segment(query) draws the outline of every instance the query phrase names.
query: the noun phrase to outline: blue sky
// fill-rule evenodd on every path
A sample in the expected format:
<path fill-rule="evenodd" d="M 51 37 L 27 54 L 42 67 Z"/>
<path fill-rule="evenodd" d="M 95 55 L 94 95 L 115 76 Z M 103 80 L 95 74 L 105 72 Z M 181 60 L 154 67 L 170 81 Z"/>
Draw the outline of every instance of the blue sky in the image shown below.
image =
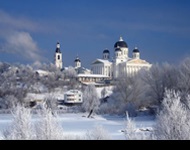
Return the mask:
<path fill-rule="evenodd" d="M 190 0 L 0 0 L 0 61 L 14 63 L 16 62 L 25 64 L 37 61 L 49 63 L 54 61 L 54 54 L 57 41 L 59 41 L 61 45 L 61 50 L 63 54 L 63 58 L 64 66 L 74 65 L 74 60 L 78 54 L 80 58 L 83 66 L 89 68 L 92 61 L 102 57 L 102 53 L 105 48 L 108 48 L 113 56 L 113 45 L 118 41 L 120 34 L 129 46 L 129 55 L 132 56 L 132 51 L 136 45 L 141 53 L 141 58 L 153 63 L 162 62 L 177 63 L 187 56 L 189 56 L 190 50 Z"/>

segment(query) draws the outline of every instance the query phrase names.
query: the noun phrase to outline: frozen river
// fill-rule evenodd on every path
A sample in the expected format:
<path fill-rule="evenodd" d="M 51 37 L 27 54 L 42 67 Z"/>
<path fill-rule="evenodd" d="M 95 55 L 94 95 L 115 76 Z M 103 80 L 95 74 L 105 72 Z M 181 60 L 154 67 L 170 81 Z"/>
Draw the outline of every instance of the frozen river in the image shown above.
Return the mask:
<path fill-rule="evenodd" d="M 118 116 L 114 116 L 104 115 L 103 116 L 97 115 L 92 118 L 89 118 L 83 117 L 87 115 L 88 114 L 84 114 L 78 113 L 79 114 L 74 114 L 70 113 L 72 114 L 60 114 L 59 117 L 59 121 L 63 127 L 64 133 L 74 135 L 83 135 L 89 130 L 91 130 L 97 126 L 101 126 L 106 130 L 108 131 L 113 140 L 124 140 L 125 138 L 124 134 L 121 131 L 125 129 L 125 117 Z M 143 117 L 138 117 L 134 118 L 134 120 L 136 123 L 136 128 L 139 129 L 148 128 L 152 128 L 153 124 L 155 123 L 153 117 L 149 116 L 145 116 Z M 9 114 L 0 114 L 0 136 L 2 132 L 2 131 L 8 127 L 11 124 L 12 120 L 12 116 Z M 35 115 L 33 115 L 32 121 L 35 122 L 39 118 Z"/>

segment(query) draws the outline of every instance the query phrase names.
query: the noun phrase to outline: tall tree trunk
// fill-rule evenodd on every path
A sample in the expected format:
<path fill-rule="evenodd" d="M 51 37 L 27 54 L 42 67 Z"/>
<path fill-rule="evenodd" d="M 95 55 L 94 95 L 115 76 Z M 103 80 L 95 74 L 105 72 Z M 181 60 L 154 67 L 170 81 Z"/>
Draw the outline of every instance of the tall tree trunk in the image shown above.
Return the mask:
<path fill-rule="evenodd" d="M 92 108 L 88 116 L 89 119 L 91 115 L 92 115 L 93 111 L 93 110 Z"/>

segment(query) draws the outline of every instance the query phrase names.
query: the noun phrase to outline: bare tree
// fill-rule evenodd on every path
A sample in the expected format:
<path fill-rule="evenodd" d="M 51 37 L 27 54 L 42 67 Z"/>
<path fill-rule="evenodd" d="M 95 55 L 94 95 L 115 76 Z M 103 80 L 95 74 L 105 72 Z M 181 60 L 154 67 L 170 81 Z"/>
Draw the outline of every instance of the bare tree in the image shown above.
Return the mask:
<path fill-rule="evenodd" d="M 142 85 L 141 79 L 138 75 L 132 76 L 122 75 L 124 76 L 120 76 L 115 82 L 115 87 L 113 91 L 113 94 L 111 95 L 111 99 L 113 99 L 113 103 L 115 100 L 115 104 L 113 105 L 118 105 L 118 108 L 116 109 L 119 109 L 121 113 L 125 113 L 126 109 L 129 113 L 129 115 L 135 115 L 135 112 L 138 106 L 139 101 L 141 98 L 145 88 L 143 90 Z"/>
<path fill-rule="evenodd" d="M 53 113 L 57 108 L 57 99 L 56 99 L 54 94 L 48 94 L 45 98 L 44 102 L 45 100 L 45 106 L 47 109 L 51 109 Z"/>
<path fill-rule="evenodd" d="M 100 103 L 100 102 L 97 92 L 96 87 L 93 85 L 88 85 L 85 89 L 83 95 L 83 103 L 82 108 L 83 106 L 84 110 L 89 112 L 88 119 L 94 111 L 98 110 Z"/>
<path fill-rule="evenodd" d="M 163 63 L 162 65 L 154 64 L 149 71 L 144 72 L 144 75 L 142 75 L 142 78 L 145 84 L 149 86 L 149 87 L 150 88 L 145 91 L 149 97 L 147 97 L 156 103 L 154 104 L 160 105 L 162 102 L 164 95 L 165 89 L 176 89 L 177 85 L 177 80 L 178 72 L 176 68 L 176 67 L 167 63 Z"/>
<path fill-rule="evenodd" d="M 104 87 L 101 92 L 101 98 L 105 98 L 108 93 L 107 89 Z"/>

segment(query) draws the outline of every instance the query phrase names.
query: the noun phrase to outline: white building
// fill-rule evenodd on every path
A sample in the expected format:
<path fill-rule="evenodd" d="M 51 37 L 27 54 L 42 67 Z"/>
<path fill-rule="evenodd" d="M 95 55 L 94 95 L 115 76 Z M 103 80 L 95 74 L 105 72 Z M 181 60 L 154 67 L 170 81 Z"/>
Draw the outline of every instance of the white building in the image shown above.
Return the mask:
<path fill-rule="evenodd" d="M 110 60 L 104 59 L 99 59 L 95 60 L 92 64 L 91 69 L 93 74 L 95 74 L 107 76 L 111 78 L 112 76 L 112 62 L 108 61 Z"/>
<path fill-rule="evenodd" d="M 93 74 L 96 74 L 108 76 L 112 79 L 114 79 L 121 75 L 126 75 L 124 74 L 131 75 L 132 75 L 142 69 L 149 69 L 151 66 L 151 64 L 144 60 L 140 58 L 140 52 L 137 47 L 133 50 L 132 57 L 131 59 L 129 56 L 129 51 L 127 43 L 124 41 L 122 37 L 120 37 L 119 41 L 116 42 L 114 46 L 114 55 L 113 60 L 110 60 L 110 51 L 106 49 L 106 50 L 103 51 L 103 57 L 104 58 L 95 60 L 91 65 L 91 70 Z"/>
<path fill-rule="evenodd" d="M 82 92 L 78 90 L 69 90 L 71 91 L 67 91 L 64 95 L 64 103 L 67 104 L 77 104 L 78 103 L 79 104 L 83 102 Z"/>

